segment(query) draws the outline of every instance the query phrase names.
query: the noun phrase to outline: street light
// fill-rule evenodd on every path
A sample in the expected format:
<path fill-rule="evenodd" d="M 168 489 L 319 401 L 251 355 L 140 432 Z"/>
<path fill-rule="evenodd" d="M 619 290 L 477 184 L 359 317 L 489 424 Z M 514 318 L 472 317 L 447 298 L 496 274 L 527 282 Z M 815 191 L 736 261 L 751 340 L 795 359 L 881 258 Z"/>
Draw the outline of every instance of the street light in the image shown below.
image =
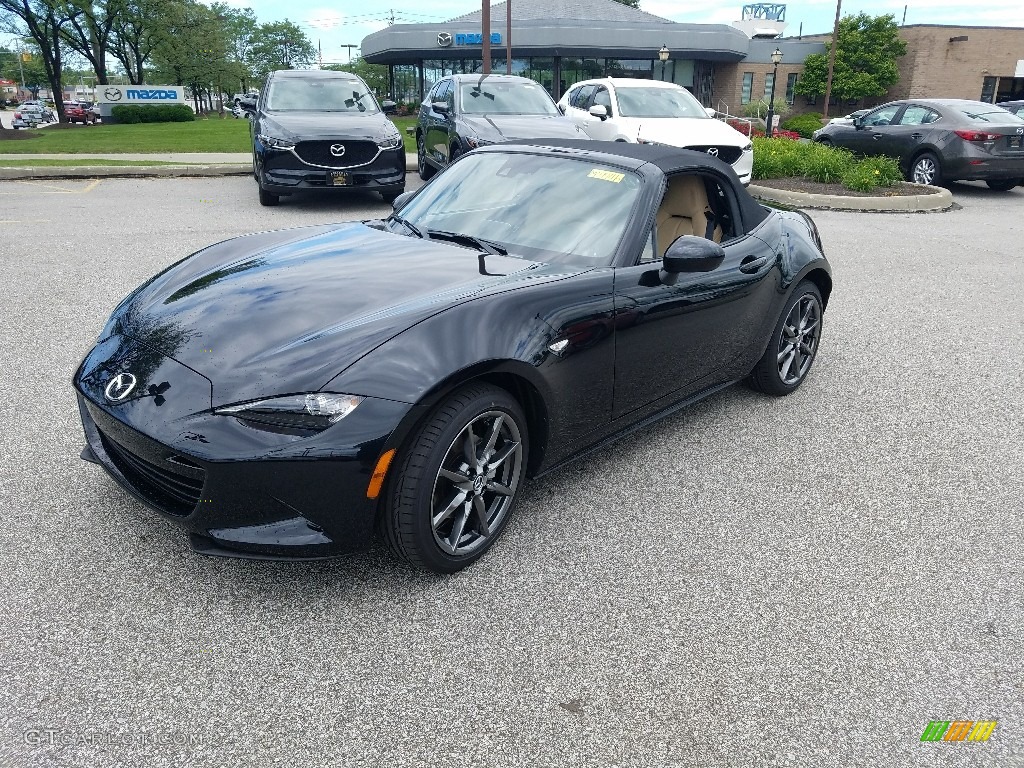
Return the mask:
<path fill-rule="evenodd" d="M 774 64 L 772 86 L 770 92 L 770 96 L 767 115 L 766 136 L 771 137 L 774 135 L 773 129 L 775 92 L 778 72 L 778 67 L 783 57 L 783 52 L 777 47 L 771 55 L 771 59 Z"/>
<path fill-rule="evenodd" d="M 663 81 L 666 79 L 665 74 L 665 65 L 668 61 L 670 56 L 670 52 L 666 45 L 663 44 L 661 48 L 658 52 L 658 57 L 663 67 L 662 72 L 662 76 Z"/>

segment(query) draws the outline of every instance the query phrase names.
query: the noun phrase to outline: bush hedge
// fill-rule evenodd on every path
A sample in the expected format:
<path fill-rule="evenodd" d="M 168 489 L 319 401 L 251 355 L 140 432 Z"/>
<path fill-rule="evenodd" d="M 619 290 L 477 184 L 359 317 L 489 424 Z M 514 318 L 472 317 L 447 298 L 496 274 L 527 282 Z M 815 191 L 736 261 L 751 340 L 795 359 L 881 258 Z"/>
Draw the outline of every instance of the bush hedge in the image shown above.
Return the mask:
<path fill-rule="evenodd" d="M 112 116 L 117 122 L 130 124 L 145 123 L 174 122 L 187 122 L 195 120 L 195 115 L 189 106 L 182 104 L 157 104 L 155 105 L 115 105 L 111 111 Z"/>
<path fill-rule="evenodd" d="M 805 138 L 811 139 L 814 132 L 822 127 L 822 114 L 813 112 L 799 115 L 789 118 L 781 123 L 780 127 L 786 130 L 794 132 Z"/>
<path fill-rule="evenodd" d="M 806 177 L 821 183 L 841 183 L 848 188 L 866 192 L 878 187 L 890 187 L 903 180 L 898 161 L 885 157 L 871 157 L 858 160 L 850 151 L 815 143 L 796 141 L 784 138 L 767 138 L 759 137 L 754 139 L 753 179 L 762 179 L 792 177 Z"/>

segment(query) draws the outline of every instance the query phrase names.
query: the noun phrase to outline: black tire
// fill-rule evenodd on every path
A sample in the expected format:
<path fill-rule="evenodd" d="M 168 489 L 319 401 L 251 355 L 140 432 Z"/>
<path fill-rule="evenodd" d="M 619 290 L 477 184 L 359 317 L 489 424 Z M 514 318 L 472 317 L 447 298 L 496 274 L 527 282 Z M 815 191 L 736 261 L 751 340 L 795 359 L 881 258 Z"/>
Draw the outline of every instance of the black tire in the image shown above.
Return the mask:
<path fill-rule="evenodd" d="M 448 160 L 449 165 L 454 162 L 464 153 L 458 145 L 451 147 Z"/>
<path fill-rule="evenodd" d="M 421 135 L 417 137 L 417 156 L 418 174 L 422 181 L 429 181 L 436 173 L 436 169 L 430 165 L 426 158 L 426 151 L 423 137 Z"/>
<path fill-rule="evenodd" d="M 380 194 L 385 203 L 394 203 L 398 196 L 404 193 L 404 187 L 386 191 L 381 191 Z"/>
<path fill-rule="evenodd" d="M 439 573 L 452 573 L 465 568 L 483 556 L 504 530 L 515 504 L 527 464 L 529 440 L 526 419 L 518 402 L 506 390 L 484 383 L 474 383 L 455 392 L 435 410 L 401 450 L 397 465 L 392 468 L 381 519 L 382 534 L 392 551 L 417 567 Z M 478 458 L 474 467 L 470 465 L 468 457 L 471 452 Z"/>
<path fill-rule="evenodd" d="M 908 181 L 915 183 L 933 186 L 940 186 L 943 180 L 941 166 L 937 156 L 930 152 L 924 152 L 912 160 L 908 175 Z"/>
<path fill-rule="evenodd" d="M 261 183 L 258 182 L 258 191 L 259 201 L 262 206 L 274 206 L 278 205 L 280 200 L 279 196 L 268 192 L 265 189 Z"/>
<path fill-rule="evenodd" d="M 1020 184 L 1022 180 L 1016 179 L 1011 179 L 1007 180 L 991 180 L 985 181 L 988 187 L 993 190 L 1002 192 L 1009 191 Z"/>
<path fill-rule="evenodd" d="M 819 289 L 811 281 L 802 281 L 797 286 L 784 308 L 764 354 L 749 376 L 748 383 L 755 389 L 766 394 L 777 396 L 787 395 L 796 390 L 805 379 L 813 364 L 819 347 L 823 312 L 823 303 Z M 794 362 L 798 369 L 793 371 Z"/>
<path fill-rule="evenodd" d="M 822 146 L 829 147 L 833 147 L 834 145 L 833 141 L 827 137 L 824 137 L 817 139 L 817 143 L 821 144 Z"/>

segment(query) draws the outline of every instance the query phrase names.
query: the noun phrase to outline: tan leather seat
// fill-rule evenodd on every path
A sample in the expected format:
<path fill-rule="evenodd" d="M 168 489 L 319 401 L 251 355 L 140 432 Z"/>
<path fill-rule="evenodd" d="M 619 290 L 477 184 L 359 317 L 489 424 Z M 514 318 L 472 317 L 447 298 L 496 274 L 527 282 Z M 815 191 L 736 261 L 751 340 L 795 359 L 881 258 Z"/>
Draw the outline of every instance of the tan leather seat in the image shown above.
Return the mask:
<path fill-rule="evenodd" d="M 684 235 L 706 236 L 708 219 L 707 215 L 711 213 L 703 180 L 695 176 L 679 176 L 670 179 L 669 185 L 656 218 L 658 247 L 662 256 L 673 241 Z M 721 227 L 716 225 L 712 239 L 720 243 L 722 235 Z"/>

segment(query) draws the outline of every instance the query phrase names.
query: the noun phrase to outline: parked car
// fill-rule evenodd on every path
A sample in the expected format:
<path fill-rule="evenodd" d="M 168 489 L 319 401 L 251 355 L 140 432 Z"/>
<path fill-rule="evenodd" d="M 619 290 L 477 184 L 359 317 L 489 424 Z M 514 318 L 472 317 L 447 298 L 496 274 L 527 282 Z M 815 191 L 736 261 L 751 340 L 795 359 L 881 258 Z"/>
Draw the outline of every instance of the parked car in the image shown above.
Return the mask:
<path fill-rule="evenodd" d="M 365 82 L 352 73 L 318 70 L 283 70 L 271 72 L 259 98 L 245 97 L 239 100 L 240 106 L 251 113 L 250 128 L 253 151 L 253 173 L 257 183 L 260 204 L 267 206 L 277 204 L 280 197 L 302 191 L 378 191 L 387 203 L 403 192 L 405 187 L 406 159 L 403 140 L 397 128 L 384 113 Z"/>
<path fill-rule="evenodd" d="M 35 128 L 44 122 L 43 112 L 39 105 L 26 103 L 20 105 L 13 114 L 12 125 L 13 128 Z"/>
<path fill-rule="evenodd" d="M 538 82 L 518 76 L 490 74 L 486 75 L 452 75 L 437 82 L 430 90 L 421 105 L 416 130 L 418 173 L 426 181 L 461 155 L 478 147 L 511 140 L 546 138 L 587 138 L 584 134 L 560 114 L 548 92 Z"/>
<path fill-rule="evenodd" d="M 918 183 L 936 185 L 955 180 L 984 180 L 991 189 L 1006 191 L 1024 182 L 1024 120 L 995 105 L 976 101 L 948 99 L 898 100 L 881 106 L 848 125 L 826 125 L 814 139 L 821 143 L 849 149 L 861 155 L 885 155 L 898 159 L 908 180 Z"/>
<path fill-rule="evenodd" d="M 56 121 L 56 118 L 51 108 L 43 102 L 37 101 L 28 101 L 23 102 L 22 106 L 34 106 L 39 108 L 42 118 L 42 122 L 47 123 L 51 123 Z"/>
<path fill-rule="evenodd" d="M 593 139 L 637 143 L 665 144 L 711 154 L 730 164 L 744 185 L 750 184 L 753 162 L 753 147 L 750 138 L 714 117 L 715 111 L 705 107 L 683 87 L 672 83 L 628 78 L 604 78 L 579 82 L 569 88 L 558 103 L 559 109 Z"/>
<path fill-rule="evenodd" d="M 1010 101 L 999 103 L 998 106 L 1020 117 L 1024 118 L 1024 100 L 1018 101 Z"/>
<path fill-rule="evenodd" d="M 484 146 L 468 153 L 423 187 L 400 197 L 387 220 L 336 223 L 258 233 L 210 246 L 166 269 L 120 302 L 74 376 L 87 445 L 82 458 L 99 463 L 129 493 L 190 533 L 191 544 L 203 553 L 280 559 L 328 556 L 367 547 L 376 529 L 395 552 L 421 568 L 450 573 L 477 561 L 502 534 L 525 482 L 594 447 L 742 379 L 771 396 L 792 393 L 807 377 L 817 353 L 832 282 L 816 227 L 807 214 L 763 208 L 746 192 L 729 166 L 710 156 L 670 147 L 572 140 Z M 804 401 L 792 413 L 814 412 Z"/>
<path fill-rule="evenodd" d="M 67 121 L 73 123 L 80 123 L 84 125 L 89 125 L 95 122 L 94 116 L 87 103 L 74 101 L 64 102 L 64 116 Z"/>

